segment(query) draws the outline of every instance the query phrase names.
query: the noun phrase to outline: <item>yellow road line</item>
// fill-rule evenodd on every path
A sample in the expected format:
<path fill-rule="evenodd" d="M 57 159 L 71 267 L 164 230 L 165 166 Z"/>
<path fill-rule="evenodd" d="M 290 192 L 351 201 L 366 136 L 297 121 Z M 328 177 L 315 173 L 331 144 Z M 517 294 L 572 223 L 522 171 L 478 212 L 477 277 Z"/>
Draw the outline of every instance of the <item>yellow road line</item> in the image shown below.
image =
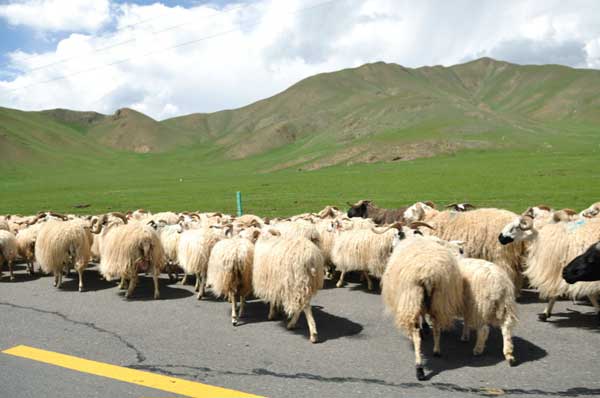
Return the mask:
<path fill-rule="evenodd" d="M 194 398 L 254 398 L 258 396 L 251 394 L 181 379 L 99 362 L 21 345 L 2 351 L 6 354 L 29 359 L 69 369 L 138 385 Z"/>

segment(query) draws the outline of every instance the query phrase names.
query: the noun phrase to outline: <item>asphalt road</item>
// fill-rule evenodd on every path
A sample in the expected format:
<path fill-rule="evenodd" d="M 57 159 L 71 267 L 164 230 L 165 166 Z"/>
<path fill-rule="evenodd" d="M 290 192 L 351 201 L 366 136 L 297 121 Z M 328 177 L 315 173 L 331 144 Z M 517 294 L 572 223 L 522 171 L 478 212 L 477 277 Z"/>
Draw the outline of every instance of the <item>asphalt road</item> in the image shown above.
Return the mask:
<path fill-rule="evenodd" d="M 491 332 L 485 354 L 481 358 L 470 355 L 474 342 L 460 343 L 460 327 L 442 336 L 442 358 L 432 358 L 431 335 L 424 342 L 430 376 L 430 381 L 417 382 L 414 373 L 414 357 L 409 341 L 400 334 L 384 314 L 380 296 L 366 291 L 353 278 L 344 288 L 336 289 L 331 282 L 314 298 L 313 309 L 322 343 L 311 345 L 303 315 L 295 331 L 286 330 L 282 321 L 267 321 L 267 306 L 256 300 L 249 303 L 241 326 L 231 327 L 229 303 L 215 299 L 195 300 L 192 286 L 171 285 L 165 275 L 161 280 L 162 300 L 152 300 L 152 279 L 142 277 L 134 298 L 127 302 L 113 283 L 102 281 L 93 269 L 84 272 L 88 291 L 77 293 L 77 280 L 67 278 L 62 291 L 52 288 L 52 277 L 29 277 L 20 265 L 16 281 L 9 283 L 6 271 L 0 283 L 0 351 L 18 345 L 25 345 L 93 360 L 172 376 L 270 397 L 436 397 L 502 395 L 537 397 L 600 396 L 600 369 L 598 359 L 600 328 L 591 306 L 566 300 L 557 303 L 554 316 L 546 323 L 539 322 L 536 315 L 544 306 L 531 291 L 525 291 L 519 305 L 520 323 L 515 330 L 514 343 L 518 366 L 511 368 L 504 362 L 501 351 L 501 339 L 497 329 Z M 167 393 L 0 353 L 0 397 L 170 397 Z"/>

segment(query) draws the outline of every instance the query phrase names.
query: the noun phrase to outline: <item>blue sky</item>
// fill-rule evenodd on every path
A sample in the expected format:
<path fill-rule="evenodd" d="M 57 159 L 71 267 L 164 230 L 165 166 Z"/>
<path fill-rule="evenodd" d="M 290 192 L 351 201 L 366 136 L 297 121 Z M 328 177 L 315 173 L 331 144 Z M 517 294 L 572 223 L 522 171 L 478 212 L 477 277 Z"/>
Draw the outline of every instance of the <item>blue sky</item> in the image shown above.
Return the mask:
<path fill-rule="evenodd" d="M 121 107 L 130 107 L 159 119 L 195 112 L 209 112 L 243 106 L 276 93 L 309 76 L 378 61 L 391 62 L 410 67 L 429 65 L 451 65 L 486 56 L 522 64 L 554 63 L 581 68 L 600 68 L 600 0 L 532 0 L 455 0 L 451 2 L 431 0 L 214 0 L 210 1 L 84 0 L 0 0 L 0 106 L 31 110 L 61 107 L 110 113 Z"/>

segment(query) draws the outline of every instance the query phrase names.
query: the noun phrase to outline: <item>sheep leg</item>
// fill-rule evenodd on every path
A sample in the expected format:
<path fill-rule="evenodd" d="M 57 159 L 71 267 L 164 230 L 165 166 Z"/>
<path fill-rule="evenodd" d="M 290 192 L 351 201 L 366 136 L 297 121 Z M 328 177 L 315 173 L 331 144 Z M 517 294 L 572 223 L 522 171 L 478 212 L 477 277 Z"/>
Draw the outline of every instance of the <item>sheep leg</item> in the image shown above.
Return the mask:
<path fill-rule="evenodd" d="M 421 338 L 419 325 L 418 321 L 412 331 L 411 336 L 414 347 L 415 356 L 416 376 L 419 381 L 426 380 L 423 364 L 421 349 Z"/>
<path fill-rule="evenodd" d="M 240 296 L 240 304 L 238 316 L 240 318 L 242 318 L 244 308 L 245 304 L 245 298 L 244 296 Z"/>
<path fill-rule="evenodd" d="M 513 327 L 512 320 L 508 319 L 501 325 L 501 330 L 503 338 L 503 353 L 506 360 L 510 366 L 516 366 L 516 360 L 513 354 L 512 328 Z"/>
<path fill-rule="evenodd" d="M 120 282 L 118 286 L 119 290 L 125 290 L 126 288 L 126 279 L 123 275 L 120 280 Z"/>
<path fill-rule="evenodd" d="M 311 304 L 310 306 L 310 302 L 304 309 L 304 311 L 307 321 L 309 329 L 310 335 L 310 341 L 313 343 L 318 343 L 318 334 L 316 326 L 316 323 L 313 316 Z"/>
<path fill-rule="evenodd" d="M 344 283 L 345 271 L 341 271 L 340 277 L 336 285 L 337 288 L 342 287 Z"/>
<path fill-rule="evenodd" d="M 549 299 L 548 303 L 544 311 L 544 313 L 538 315 L 538 319 L 541 321 L 545 322 L 551 315 L 553 307 L 556 301 L 556 297 L 554 297 Z"/>
<path fill-rule="evenodd" d="M 200 274 L 198 274 L 199 278 L 200 278 L 198 294 L 197 298 L 199 300 L 204 296 L 206 283 L 206 277 L 204 276 L 200 276 Z"/>
<path fill-rule="evenodd" d="M 432 325 L 434 345 L 433 350 L 433 354 L 436 358 L 441 356 L 440 344 L 441 330 L 438 324 L 432 318 Z"/>
<path fill-rule="evenodd" d="M 489 333 L 489 326 L 485 325 L 483 326 L 477 330 L 477 338 L 475 346 L 473 350 L 473 354 L 477 356 L 482 354 L 485 348 L 485 346 Z"/>
<path fill-rule="evenodd" d="M 33 262 L 29 262 L 27 263 L 28 267 L 28 271 L 30 275 L 34 275 L 35 273 L 34 264 Z"/>
<path fill-rule="evenodd" d="M 8 263 L 10 278 L 11 282 L 12 281 L 15 279 L 13 273 L 13 261 L 11 260 L 9 260 Z"/>
<path fill-rule="evenodd" d="M 237 310 L 237 306 L 235 294 L 230 292 L 229 294 L 229 298 L 231 302 L 231 306 L 232 310 L 231 315 L 232 324 L 233 326 L 237 326 L 238 320 Z"/>
<path fill-rule="evenodd" d="M 469 318 L 466 316 L 464 316 L 463 319 L 463 328 L 461 337 L 461 341 L 464 342 L 468 342 L 470 338 L 470 329 L 469 324 L 470 326 Z"/>
<path fill-rule="evenodd" d="M 184 285 L 188 282 L 187 281 L 188 274 L 184 272 L 184 275 L 180 283 L 183 285 Z"/>
<path fill-rule="evenodd" d="M 367 288 L 370 292 L 371 291 L 373 290 L 373 286 L 372 281 L 367 271 L 363 271 L 364 278 L 366 279 L 367 283 Z"/>
<path fill-rule="evenodd" d="M 59 272 L 55 272 L 55 287 L 59 288 L 60 289 L 62 284 L 62 280 L 63 272 L 61 271 L 57 271 Z"/>
<path fill-rule="evenodd" d="M 53 286 L 56 287 L 58 286 L 58 274 L 55 270 L 53 273 L 54 273 L 54 281 Z"/>
<path fill-rule="evenodd" d="M 160 299 L 159 283 L 158 278 L 158 272 L 154 272 L 153 274 L 154 292 L 154 299 Z"/>
<path fill-rule="evenodd" d="M 133 292 L 136 286 L 138 277 L 135 273 L 129 281 L 129 285 L 127 291 L 125 295 L 125 298 L 130 299 L 133 294 Z"/>
<path fill-rule="evenodd" d="M 83 269 L 77 269 L 79 279 L 79 283 L 78 288 L 79 292 L 82 292 L 84 288 L 83 281 Z"/>
<path fill-rule="evenodd" d="M 301 311 L 296 311 L 298 312 L 295 312 L 290 320 L 287 325 L 287 329 L 292 330 L 290 329 L 294 329 L 299 318 Z"/>
<path fill-rule="evenodd" d="M 196 273 L 196 277 L 195 290 L 197 292 L 199 291 L 200 281 L 201 278 L 200 273 Z"/>
<path fill-rule="evenodd" d="M 269 309 L 268 320 L 274 320 L 276 316 L 276 309 L 274 304 L 272 303 L 269 304 Z"/>
<path fill-rule="evenodd" d="M 589 295 L 588 297 L 591 303 L 594 307 L 596 311 L 597 315 L 599 315 L 600 317 L 600 305 L 598 302 L 597 295 Z"/>

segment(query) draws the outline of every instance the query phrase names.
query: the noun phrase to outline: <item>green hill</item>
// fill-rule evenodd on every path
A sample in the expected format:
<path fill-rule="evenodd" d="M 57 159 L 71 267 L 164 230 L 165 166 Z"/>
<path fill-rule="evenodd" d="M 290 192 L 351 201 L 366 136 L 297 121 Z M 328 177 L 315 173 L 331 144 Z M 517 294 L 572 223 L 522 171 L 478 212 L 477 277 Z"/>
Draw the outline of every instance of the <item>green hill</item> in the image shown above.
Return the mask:
<path fill-rule="evenodd" d="M 600 147 L 600 72 L 553 65 L 517 65 L 485 58 L 459 65 L 410 68 L 380 62 L 309 77 L 274 96 L 238 109 L 205 114 L 192 114 L 159 122 L 132 109 L 120 109 L 112 115 L 57 109 L 31 113 L 0 107 L 0 211 L 72 210 L 72 203 L 91 202 L 90 212 L 134 207 L 186 209 L 208 208 L 229 211 L 232 192 L 239 189 L 252 195 L 251 210 L 272 214 L 287 214 L 314 209 L 327 203 L 342 204 L 346 201 L 368 196 L 384 205 L 394 206 L 425 198 L 445 202 L 465 200 L 517 210 L 539 201 L 558 206 L 581 207 L 600 199 L 600 186 L 589 182 L 598 180 L 597 164 Z"/>

